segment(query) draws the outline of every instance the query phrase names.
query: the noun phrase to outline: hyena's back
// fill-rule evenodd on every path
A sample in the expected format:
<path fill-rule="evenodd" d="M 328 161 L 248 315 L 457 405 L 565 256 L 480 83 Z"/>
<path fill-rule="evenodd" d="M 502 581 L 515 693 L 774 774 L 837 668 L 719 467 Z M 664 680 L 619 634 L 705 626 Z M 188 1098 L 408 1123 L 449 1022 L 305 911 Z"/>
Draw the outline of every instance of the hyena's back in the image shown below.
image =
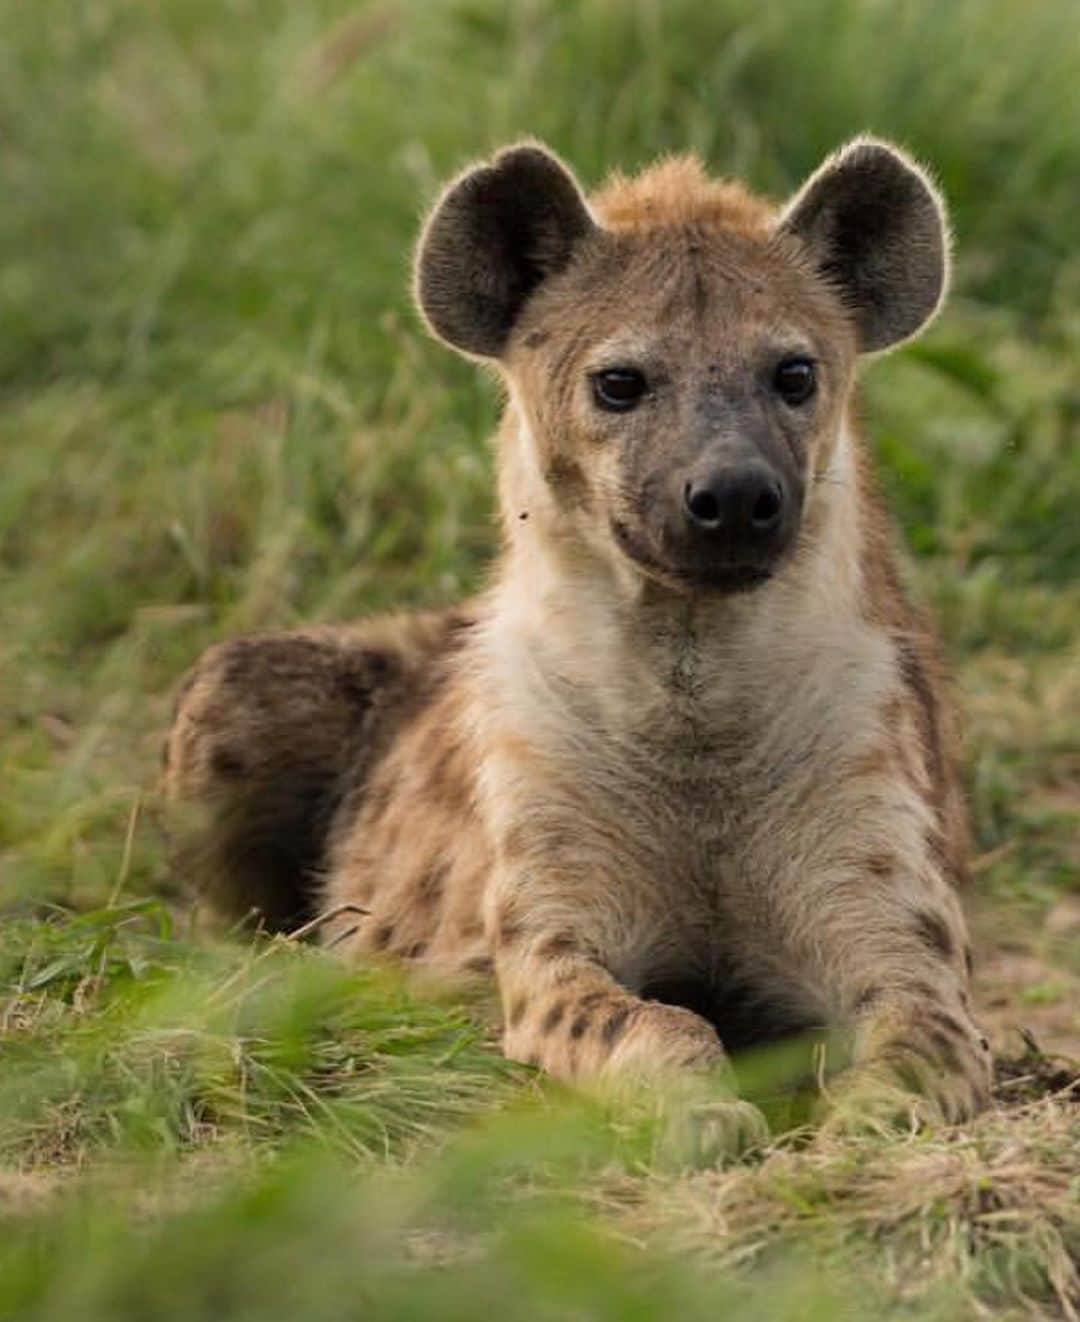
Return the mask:
<path fill-rule="evenodd" d="M 462 625 L 458 612 L 381 618 L 354 625 L 240 638 L 209 649 L 182 683 L 164 753 L 164 790 L 183 820 L 177 833 L 177 871 L 229 919 L 255 918 L 271 930 L 290 930 L 312 915 L 333 818 L 345 796 L 355 811 L 372 767 L 423 699 Z"/>

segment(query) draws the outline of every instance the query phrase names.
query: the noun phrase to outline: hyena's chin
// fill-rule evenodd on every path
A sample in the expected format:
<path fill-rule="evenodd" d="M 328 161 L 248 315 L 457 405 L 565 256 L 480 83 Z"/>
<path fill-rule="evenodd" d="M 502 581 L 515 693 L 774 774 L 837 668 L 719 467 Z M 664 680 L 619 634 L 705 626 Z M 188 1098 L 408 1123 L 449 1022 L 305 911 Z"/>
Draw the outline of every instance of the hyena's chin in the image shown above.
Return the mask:
<path fill-rule="evenodd" d="M 772 558 L 766 563 L 732 562 L 700 558 L 692 562 L 680 561 L 655 551 L 648 537 L 619 520 L 612 520 L 611 527 L 613 538 L 621 554 L 631 561 L 637 569 L 650 579 L 676 592 L 683 594 L 706 591 L 720 595 L 730 595 L 750 592 L 769 581 L 777 569 L 780 556 Z"/>

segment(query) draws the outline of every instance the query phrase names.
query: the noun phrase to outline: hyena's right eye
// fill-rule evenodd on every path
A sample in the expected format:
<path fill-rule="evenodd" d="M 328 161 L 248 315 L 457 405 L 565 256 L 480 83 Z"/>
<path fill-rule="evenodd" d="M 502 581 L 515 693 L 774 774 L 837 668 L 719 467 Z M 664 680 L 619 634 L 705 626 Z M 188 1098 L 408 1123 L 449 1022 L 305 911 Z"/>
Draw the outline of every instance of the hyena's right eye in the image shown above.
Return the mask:
<path fill-rule="evenodd" d="M 610 411 L 628 411 L 635 408 L 648 391 L 648 385 L 642 373 L 634 368 L 613 368 L 596 371 L 591 377 L 594 399 L 600 408 Z"/>

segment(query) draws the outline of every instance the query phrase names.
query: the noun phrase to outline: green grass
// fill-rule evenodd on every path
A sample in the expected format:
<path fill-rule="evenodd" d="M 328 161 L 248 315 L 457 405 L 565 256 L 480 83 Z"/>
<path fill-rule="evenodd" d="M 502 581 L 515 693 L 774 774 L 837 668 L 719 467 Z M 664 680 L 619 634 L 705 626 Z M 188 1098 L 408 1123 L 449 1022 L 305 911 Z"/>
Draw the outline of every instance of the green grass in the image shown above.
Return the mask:
<path fill-rule="evenodd" d="M 997 953 L 1035 961 L 1014 1021 L 1061 1025 L 1077 992 L 1080 849 L 1080 255 L 1075 222 L 1080 165 L 1080 39 L 1072 0 L 800 1 L 785 5 L 679 0 L 438 0 L 358 5 L 338 0 L 101 0 L 0 6 L 0 1016 L 0 1317 L 462 1317 L 810 1316 L 1080 1311 L 1080 1141 L 1074 1104 L 1037 1095 L 958 1134 L 804 1150 L 793 1141 L 734 1171 L 676 1180 L 655 1160 L 664 1099 L 614 1112 L 565 1095 L 497 1056 L 485 1001 L 422 997 L 385 972 L 343 969 L 316 951 L 201 932 L 166 867 L 152 785 L 172 686 L 205 644 L 238 631 L 453 600 L 478 584 L 494 542 L 486 439 L 499 403 L 488 381 L 425 338 L 407 302 L 408 260 L 418 218 L 442 178 L 471 157 L 527 132 L 547 139 L 588 181 L 686 146 L 779 198 L 839 141 L 864 128 L 901 139 L 932 165 L 952 202 L 958 245 L 956 292 L 932 334 L 866 372 L 865 407 L 887 489 L 913 549 L 912 577 L 942 619 L 969 725 L 966 754 L 990 985 Z"/>

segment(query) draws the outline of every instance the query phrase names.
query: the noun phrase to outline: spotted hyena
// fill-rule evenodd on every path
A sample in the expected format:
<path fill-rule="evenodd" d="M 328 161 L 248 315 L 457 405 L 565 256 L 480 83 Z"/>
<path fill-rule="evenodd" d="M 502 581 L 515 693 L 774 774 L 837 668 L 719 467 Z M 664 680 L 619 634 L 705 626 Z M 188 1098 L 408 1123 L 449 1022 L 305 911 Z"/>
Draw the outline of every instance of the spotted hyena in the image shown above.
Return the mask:
<path fill-rule="evenodd" d="M 820 1025 L 850 1031 L 854 1064 L 837 1094 L 863 1109 L 964 1119 L 986 1104 L 990 1057 L 969 1009 L 970 954 L 956 891 L 965 869 L 965 822 L 937 642 L 899 583 L 893 539 L 855 420 L 855 361 L 916 335 L 938 311 L 948 279 L 948 236 L 941 198 L 923 171 L 891 144 L 860 138 L 836 154 L 780 210 L 682 156 L 610 182 L 587 201 L 569 170 L 538 143 L 517 144 L 456 178 L 437 201 L 417 248 L 415 297 L 431 330 L 456 350 L 498 366 L 508 397 L 497 439 L 502 543 L 488 589 L 454 610 L 239 639 L 210 649 L 184 683 L 166 752 L 167 790 L 187 807 L 180 864 L 227 915 L 255 912 L 272 928 L 349 905 L 322 932 L 354 960 L 380 955 L 495 976 L 503 1008 L 505 1052 L 568 1080 L 723 1073 L 726 1048 Z M 743 1128 L 758 1122 L 735 1100 L 716 1103 Z"/>

